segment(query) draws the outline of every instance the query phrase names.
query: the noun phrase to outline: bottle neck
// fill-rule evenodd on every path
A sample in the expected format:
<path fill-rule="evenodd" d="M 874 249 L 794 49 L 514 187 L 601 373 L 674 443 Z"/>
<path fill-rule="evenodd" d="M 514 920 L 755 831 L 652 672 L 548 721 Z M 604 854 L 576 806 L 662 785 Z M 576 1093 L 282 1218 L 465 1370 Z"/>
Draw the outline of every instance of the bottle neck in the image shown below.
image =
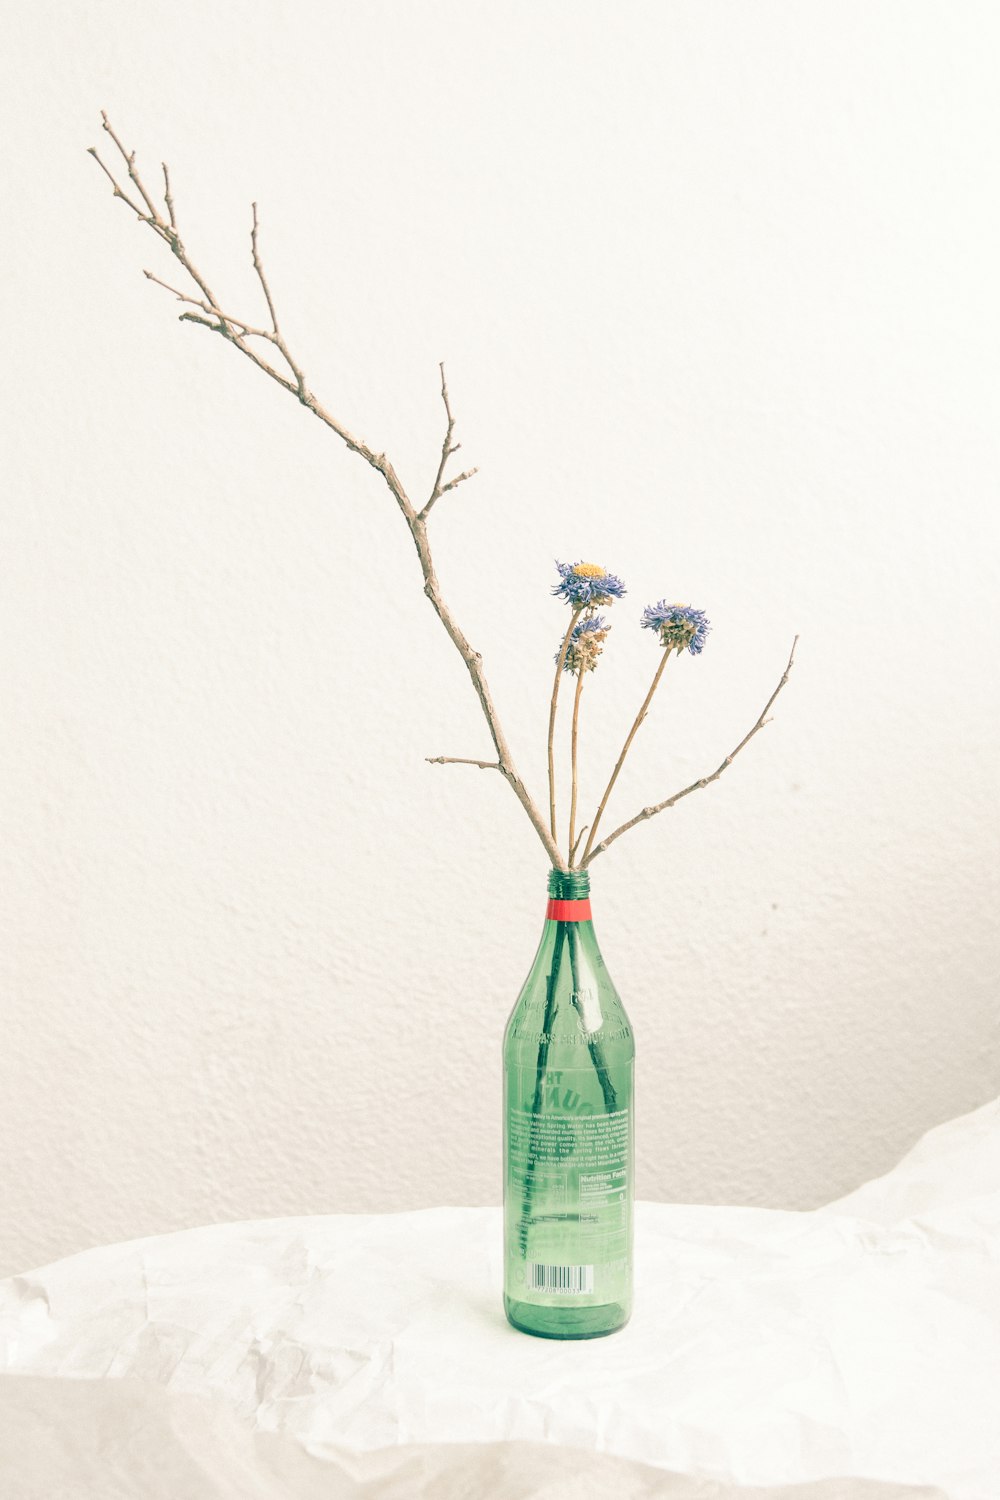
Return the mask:
<path fill-rule="evenodd" d="M 590 876 L 586 870 L 561 871 L 553 868 L 548 877 L 548 889 L 549 899 L 546 912 L 546 921 L 579 923 L 590 922 L 592 918 L 590 899 Z"/>

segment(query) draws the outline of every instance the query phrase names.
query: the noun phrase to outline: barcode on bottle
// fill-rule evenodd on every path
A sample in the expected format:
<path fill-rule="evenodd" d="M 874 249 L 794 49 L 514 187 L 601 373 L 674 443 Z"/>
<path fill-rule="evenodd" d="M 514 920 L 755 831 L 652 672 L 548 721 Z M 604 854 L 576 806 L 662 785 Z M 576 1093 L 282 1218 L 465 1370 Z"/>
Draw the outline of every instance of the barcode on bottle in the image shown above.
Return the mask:
<path fill-rule="evenodd" d="M 593 1293 L 593 1265 L 556 1265 L 528 1262 L 528 1285 L 530 1290 L 548 1293 L 573 1294 L 584 1294 Z"/>

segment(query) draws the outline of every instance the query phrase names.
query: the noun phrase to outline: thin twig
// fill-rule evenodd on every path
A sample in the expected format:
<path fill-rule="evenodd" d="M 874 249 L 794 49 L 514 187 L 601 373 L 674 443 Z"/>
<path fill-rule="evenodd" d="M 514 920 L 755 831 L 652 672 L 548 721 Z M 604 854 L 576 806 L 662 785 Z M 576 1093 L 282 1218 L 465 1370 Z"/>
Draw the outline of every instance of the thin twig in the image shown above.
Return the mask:
<path fill-rule="evenodd" d="M 252 208 L 251 250 L 254 268 L 260 282 L 270 314 L 272 323 L 272 332 L 269 336 L 271 341 L 279 350 L 294 378 L 296 393 L 302 403 L 308 406 L 311 402 L 304 372 L 292 355 L 279 329 L 276 311 L 258 247 L 258 238 L 259 226 L 257 205 L 254 201 Z"/>
<path fill-rule="evenodd" d="M 616 829 L 592 850 L 589 856 L 584 858 L 581 868 L 585 867 L 622 835 L 641 822 L 676 804 L 681 799 L 695 790 L 703 788 L 718 779 L 748 742 L 769 720 L 766 716 L 787 681 L 793 664 L 796 644 L 799 638 L 797 634 L 794 639 L 788 662 L 783 674 L 756 723 L 735 748 L 710 775 L 700 778 L 669 798 L 657 804 L 645 808 L 627 822 Z"/>
<path fill-rule="evenodd" d="M 431 495 L 424 507 L 425 516 L 440 495 L 444 471 L 449 457 L 461 445 L 451 443 L 455 423 L 450 404 L 446 380 L 444 363 L 440 362 L 439 366 L 441 377 L 441 395 L 445 407 L 447 420 L 446 432 L 442 445 L 442 452 Z"/>
<path fill-rule="evenodd" d="M 246 323 L 233 315 L 225 313 L 205 301 L 186 294 L 163 280 L 147 269 L 143 273 L 147 279 L 169 291 L 180 301 L 200 309 L 210 316 L 239 331 L 239 337 L 259 337 L 275 344 L 274 335 L 267 330 Z"/>
<path fill-rule="evenodd" d="M 296 385 L 284 376 L 266 361 L 262 359 L 245 342 L 242 335 L 236 335 L 224 324 L 211 318 L 200 316 L 194 313 L 184 313 L 179 316 L 179 321 L 187 321 L 203 326 L 227 339 L 230 344 L 250 359 L 252 363 L 292 394 L 298 394 Z"/>
<path fill-rule="evenodd" d="M 502 770 L 499 762 L 489 762 L 481 760 L 462 758 L 440 756 L 425 758 L 429 764 L 457 764 L 470 765 L 484 769 Z"/>
<path fill-rule="evenodd" d="M 589 854 L 595 838 L 598 826 L 629 749 L 639 729 L 647 714 L 653 696 L 658 686 L 671 651 L 671 647 L 666 647 L 653 678 L 652 683 L 627 737 L 595 815 L 586 847 L 585 847 L 581 866 L 586 866 Z"/>
<path fill-rule="evenodd" d="M 175 231 L 177 227 L 174 202 L 172 197 L 169 171 L 167 163 L 163 161 L 162 166 L 164 181 L 164 197 L 171 226 Z"/>
<path fill-rule="evenodd" d="M 330 413 L 309 390 L 303 370 L 292 355 L 281 333 L 258 252 L 256 210 L 251 246 L 258 275 L 272 316 L 272 333 L 224 313 L 205 280 L 192 261 L 175 225 L 172 192 L 167 204 L 169 220 L 164 219 L 145 190 L 135 166 L 135 153 L 128 153 L 103 113 L 103 124 L 127 166 L 130 178 L 148 209 L 148 214 L 124 191 L 93 148 L 89 150 L 111 182 L 115 192 L 139 218 L 164 240 L 201 292 L 203 300 L 187 299 L 173 288 L 167 288 L 200 309 L 181 313 L 180 320 L 203 326 L 220 335 L 285 390 L 290 392 L 352 451 L 358 454 L 382 477 L 406 521 L 420 562 L 424 591 L 465 664 L 484 715 L 497 756 L 496 766 L 516 795 L 554 866 L 563 871 L 567 867 L 540 811 L 516 769 L 484 672 L 481 654 L 474 650 L 455 620 L 441 594 L 427 533 L 426 512 L 416 510 L 388 457 L 360 439 Z M 257 336 L 267 339 L 279 350 L 293 377 L 291 381 L 260 357 L 246 340 Z M 440 489 L 440 494 L 471 476 L 472 469 Z"/>
<path fill-rule="evenodd" d="M 258 249 L 258 237 L 259 225 L 257 205 L 255 201 L 252 205 L 252 223 L 251 240 L 253 264 L 262 288 L 271 317 L 273 334 L 277 337 L 279 333 L 277 316 L 269 287 L 263 268 Z"/>
<path fill-rule="evenodd" d="M 464 471 L 447 483 L 442 486 L 438 494 L 437 498 L 452 490 L 463 482 L 472 477 L 479 472 L 478 466 L 474 466 Z"/>
<path fill-rule="evenodd" d="M 109 134 L 127 165 L 129 175 L 146 205 L 152 223 L 159 223 L 159 213 L 152 199 L 146 190 L 138 174 L 135 164 L 135 151 L 128 153 L 111 126 L 106 112 L 102 111 L 102 121 L 104 130 Z"/>
<path fill-rule="evenodd" d="M 129 197 L 120 186 L 114 176 L 105 164 L 94 147 L 89 147 L 87 153 L 92 155 L 102 170 L 112 183 L 114 196 L 122 199 L 143 222 L 149 222 L 148 218 L 142 211 Z"/>
<path fill-rule="evenodd" d="M 575 843 L 570 850 L 570 857 L 569 862 L 571 870 L 575 868 L 575 859 L 577 851 L 589 826 L 585 824 L 581 829 L 578 835 Z"/>
<path fill-rule="evenodd" d="M 473 467 L 463 472 L 447 483 L 442 482 L 448 459 L 461 448 L 461 443 L 452 443 L 455 421 L 451 408 L 446 380 L 444 363 L 440 362 L 439 366 L 441 377 L 441 393 L 446 412 L 447 424 L 438 468 L 431 494 L 419 514 L 425 521 L 430 511 L 440 497 L 477 473 L 479 467 Z"/>
<path fill-rule="evenodd" d="M 557 831 L 554 754 L 554 738 L 560 682 L 571 637 L 576 624 L 585 606 L 578 606 L 573 613 L 558 655 L 550 705 L 547 748 L 548 754 L 548 775 L 550 818 L 550 830 L 553 843 L 557 843 L 558 836 Z"/>

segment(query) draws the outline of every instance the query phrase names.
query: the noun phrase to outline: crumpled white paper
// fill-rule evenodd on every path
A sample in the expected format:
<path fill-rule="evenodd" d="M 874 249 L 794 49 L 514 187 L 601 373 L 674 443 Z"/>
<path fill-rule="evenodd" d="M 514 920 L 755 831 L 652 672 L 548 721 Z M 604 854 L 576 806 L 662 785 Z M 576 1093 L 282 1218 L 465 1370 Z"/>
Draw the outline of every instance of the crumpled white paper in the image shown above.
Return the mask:
<path fill-rule="evenodd" d="M 141 1428 L 155 1447 L 158 1428 L 204 1448 L 221 1419 L 254 1436 L 241 1452 L 243 1489 L 185 1489 L 182 1496 L 311 1497 L 306 1466 L 320 1464 L 330 1480 L 323 1496 L 526 1496 L 559 1494 L 532 1444 L 566 1444 L 575 1500 L 587 1495 L 591 1454 L 627 1461 L 617 1477 L 589 1475 L 619 1496 L 719 1497 L 745 1493 L 730 1487 L 824 1484 L 814 1500 L 863 1500 L 882 1494 L 875 1481 L 936 1491 L 950 1500 L 997 1500 L 1000 1495 L 1000 1102 L 932 1131 L 892 1173 L 834 1205 L 811 1213 L 639 1203 L 636 1212 L 637 1299 L 631 1324 L 607 1339 L 562 1343 L 518 1335 L 502 1316 L 500 1210 L 448 1208 L 381 1216 L 336 1216 L 217 1226 L 92 1250 L 0 1284 L 0 1370 L 10 1376 L 59 1377 L 25 1423 L 26 1381 L 0 1379 L 0 1464 L 45 1465 L 54 1443 L 29 1444 L 47 1412 L 71 1449 L 94 1423 L 112 1439 L 134 1403 L 164 1402 Z M 64 1379 L 125 1382 L 90 1388 L 91 1415 L 59 1410 L 62 1400 L 81 1401 Z M 240 1445 L 224 1432 L 217 1442 L 218 1483 L 229 1482 Z M 13 1440 L 4 1408 L 23 1419 Z M 507 1441 L 517 1448 L 456 1449 Z M 138 1463 L 143 1445 L 138 1436 L 127 1451 Z M 670 1473 L 704 1481 L 684 1489 Z M 106 1486 L 100 1500 L 134 1492 Z"/>
<path fill-rule="evenodd" d="M 161 1387 L 129 1379 L 102 1381 L 0 1376 L 0 1491 L 6 1500 L 408 1500 L 425 1495 L 436 1500 L 633 1500 L 947 1500 L 941 1490 L 858 1481 L 827 1481 L 803 1486 L 751 1488 L 691 1479 L 628 1460 L 571 1448 L 513 1441 L 483 1444 L 406 1445 L 360 1453 L 339 1452 L 315 1458 L 291 1437 L 254 1431 L 240 1422 L 218 1398 L 173 1395 Z"/>

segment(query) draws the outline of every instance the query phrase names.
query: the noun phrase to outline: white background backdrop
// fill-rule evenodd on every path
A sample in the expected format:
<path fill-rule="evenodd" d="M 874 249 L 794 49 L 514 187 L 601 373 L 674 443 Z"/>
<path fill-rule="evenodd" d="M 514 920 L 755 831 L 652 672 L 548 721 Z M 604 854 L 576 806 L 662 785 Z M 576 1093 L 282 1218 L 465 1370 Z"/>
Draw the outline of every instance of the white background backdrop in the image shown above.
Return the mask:
<path fill-rule="evenodd" d="M 47 4 L 8 17 L 3 82 L 2 415 L 0 977 L 0 1272 L 103 1241 L 216 1219 L 500 1201 L 500 1034 L 539 937 L 545 853 L 499 776 L 424 763 L 426 754 L 490 754 L 466 672 L 423 596 L 413 546 L 381 480 L 291 400 L 140 275 L 174 275 L 169 253 L 117 203 L 90 157 L 104 106 L 154 181 L 166 156 L 191 254 L 236 309 L 263 315 L 248 258 L 251 198 L 284 328 L 321 400 L 391 458 L 415 494 L 430 488 L 443 432 L 436 361 L 446 359 L 464 459 L 482 472 L 436 508 L 434 537 L 443 589 L 485 662 L 520 767 L 542 799 L 547 691 L 564 608 L 550 597 L 554 558 L 600 560 L 630 588 L 584 710 L 585 801 L 595 801 L 656 661 L 640 608 L 663 595 L 699 604 L 714 622 L 704 656 L 675 661 L 619 786 L 613 823 L 714 767 L 757 717 L 800 631 L 796 668 L 770 724 L 719 782 L 623 839 L 593 867 L 598 935 L 637 1032 L 638 1193 L 645 1197 L 810 1207 L 886 1168 L 923 1129 L 996 1093 L 997 730 L 1000 18 L 992 3 L 458 3 Z"/>

